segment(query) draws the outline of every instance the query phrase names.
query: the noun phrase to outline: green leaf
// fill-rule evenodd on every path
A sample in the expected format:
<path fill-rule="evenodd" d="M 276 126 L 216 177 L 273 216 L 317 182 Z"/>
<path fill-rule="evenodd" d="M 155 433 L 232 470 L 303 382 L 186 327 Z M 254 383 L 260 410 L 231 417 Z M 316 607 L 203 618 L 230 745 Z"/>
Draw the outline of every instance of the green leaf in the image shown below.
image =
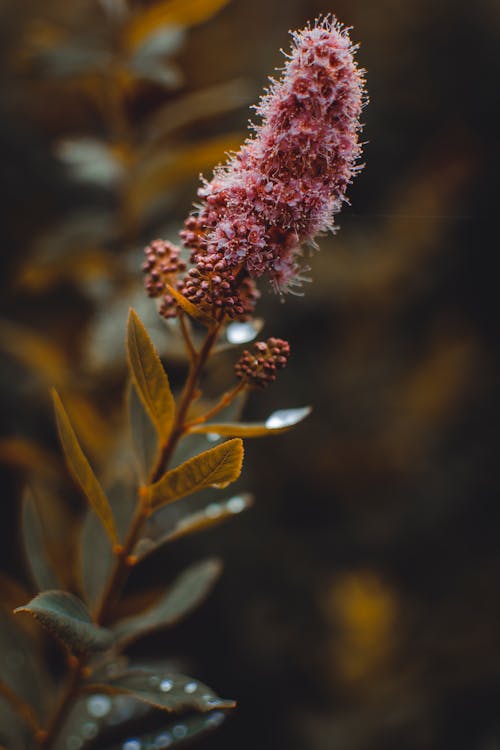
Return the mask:
<path fill-rule="evenodd" d="M 159 448 L 158 441 L 158 435 L 138 395 L 135 387 L 131 381 L 127 393 L 127 399 L 130 431 L 132 444 L 135 455 L 137 459 L 139 475 L 142 482 L 145 483 L 155 463 Z"/>
<path fill-rule="evenodd" d="M 223 488 L 238 478 L 241 472 L 244 452 L 242 441 L 237 438 L 225 442 L 185 462 L 176 468 L 168 472 L 156 483 L 150 486 L 150 493 L 151 507 L 155 509 L 207 487 Z"/>
<path fill-rule="evenodd" d="M 112 510 L 107 498 L 79 444 L 78 440 L 57 392 L 52 390 L 58 431 L 68 467 L 71 473 L 106 530 L 113 544 L 117 544 L 118 540 L 116 528 Z"/>
<path fill-rule="evenodd" d="M 33 580 L 40 590 L 51 589 L 61 585 L 49 561 L 42 521 L 39 514 L 32 491 L 27 489 L 23 495 L 22 516 L 22 528 L 25 553 Z"/>
<path fill-rule="evenodd" d="M 173 625 L 188 614 L 206 598 L 220 575 L 223 566 L 217 559 L 209 559 L 191 566 L 180 575 L 162 598 L 146 611 L 139 615 L 125 619 L 117 624 L 113 629 L 122 646 L 126 642 L 127 644 L 154 630 Z"/>
<path fill-rule="evenodd" d="M 133 733 L 133 739 L 138 741 L 145 748 L 178 748 L 207 733 L 215 729 L 222 724 L 226 717 L 223 711 L 217 710 L 202 714 L 190 714 L 164 725 L 152 732 L 143 732 Z M 123 750 L 125 740 L 130 738 L 131 732 L 118 743 L 110 746 L 106 745 L 106 750 Z"/>
<path fill-rule="evenodd" d="M 87 605 L 92 609 L 97 605 L 105 585 L 107 577 L 110 573 L 114 563 L 115 557 L 109 543 L 106 533 L 93 512 L 89 510 L 82 525 L 80 546 L 81 552 L 81 576 L 82 588 Z"/>
<path fill-rule="evenodd" d="M 143 538 L 139 541 L 134 550 L 134 554 L 140 561 L 163 545 L 193 533 L 199 532 L 218 524 L 240 513 L 250 507 L 253 502 L 253 496 L 248 493 L 243 493 L 221 502 L 212 502 L 208 504 L 201 510 L 190 514 L 180 519 L 172 530 L 156 539 Z"/>
<path fill-rule="evenodd" d="M 44 592 L 39 594 L 27 604 L 16 609 L 15 613 L 27 612 L 68 646 L 72 652 L 81 654 L 106 650 L 113 643 L 113 634 L 109 631 L 94 624 L 87 609 L 82 601 L 72 594 L 62 591 L 53 590 Z"/>
<path fill-rule="evenodd" d="M 170 295 L 173 297 L 181 309 L 194 319 L 206 326 L 212 326 L 215 321 L 210 316 L 203 312 L 196 306 L 192 303 L 182 294 L 167 282 L 166 286 Z"/>
<path fill-rule="evenodd" d="M 116 678 L 96 685 L 92 684 L 87 688 L 93 692 L 101 691 L 111 694 L 123 693 L 131 695 L 153 707 L 169 712 L 177 713 L 190 710 L 205 712 L 215 709 L 230 709 L 236 705 L 234 701 L 220 698 L 208 687 L 199 681 L 181 674 L 166 672 L 159 672 L 153 669 L 142 669 L 138 668 L 129 670 Z"/>
<path fill-rule="evenodd" d="M 175 411 L 175 402 L 169 384 L 168 378 L 153 344 L 144 326 L 135 312 L 131 308 L 127 326 L 127 348 L 129 364 L 132 377 L 138 396 L 156 428 L 159 437 L 162 442 L 166 442 L 169 437 L 174 419 Z"/>
<path fill-rule="evenodd" d="M 272 413 L 266 421 L 261 423 L 206 423 L 194 426 L 188 431 L 191 433 L 201 433 L 214 434 L 224 437 L 235 437 L 246 438 L 266 436 L 282 433 L 287 431 L 297 424 L 304 420 L 312 411 L 311 407 L 304 407 L 302 408 L 280 410 Z"/>

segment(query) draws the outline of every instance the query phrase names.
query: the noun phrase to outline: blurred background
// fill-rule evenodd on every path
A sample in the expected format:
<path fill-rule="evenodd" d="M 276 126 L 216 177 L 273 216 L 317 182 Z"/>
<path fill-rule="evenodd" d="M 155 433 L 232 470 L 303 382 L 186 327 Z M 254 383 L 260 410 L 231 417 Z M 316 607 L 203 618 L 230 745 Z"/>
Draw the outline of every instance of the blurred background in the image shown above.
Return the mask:
<path fill-rule="evenodd" d="M 260 309 L 268 334 L 290 339 L 293 356 L 279 384 L 249 401 L 244 415 L 257 420 L 276 408 L 312 404 L 315 410 L 305 423 L 283 436 L 248 442 L 242 487 L 256 494 L 255 507 L 230 523 L 157 554 L 137 585 L 158 583 L 183 564 L 209 553 L 222 556 L 226 572 L 212 597 L 187 623 L 159 636 L 146 647 L 179 658 L 217 690 L 240 701 L 236 714 L 199 747 L 274 750 L 500 750 L 500 526 L 497 281 L 493 260 L 497 252 L 500 8 L 496 0 L 459 4 L 451 0 L 337 0 L 335 6 L 310 0 L 159 0 L 45 0 L 1 0 L 0 11 L 1 300 L 0 304 L 2 501 L 0 531 L 1 579 L 30 589 L 18 532 L 21 490 L 28 475 L 42 476 L 67 498 L 70 527 L 81 511 L 80 497 L 64 476 L 49 399 L 49 386 L 59 387 L 89 455 L 104 475 L 121 423 L 120 409 L 125 380 L 124 335 L 127 308 L 133 304 L 160 342 L 161 327 L 152 304 L 142 292 L 141 248 L 155 236 L 174 237 L 194 198 L 198 179 L 243 139 L 249 110 L 288 44 L 287 31 L 332 10 L 362 44 L 358 59 L 366 70 L 371 103 L 364 113 L 365 169 L 350 190 L 351 203 L 338 218 L 339 235 L 322 239 L 303 298 L 264 295 Z M 170 371 L 174 383 L 183 369 L 173 356 Z M 128 33 L 119 33 L 131 11 Z"/>

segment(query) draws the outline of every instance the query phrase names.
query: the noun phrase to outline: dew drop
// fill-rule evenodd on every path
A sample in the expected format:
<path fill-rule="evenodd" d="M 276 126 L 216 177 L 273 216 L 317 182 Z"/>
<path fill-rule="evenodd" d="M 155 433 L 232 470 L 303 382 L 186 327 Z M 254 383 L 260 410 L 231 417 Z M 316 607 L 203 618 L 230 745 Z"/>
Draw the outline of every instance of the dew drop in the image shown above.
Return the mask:
<path fill-rule="evenodd" d="M 172 732 L 173 736 L 177 739 L 181 739 L 187 736 L 188 730 L 187 726 L 183 724 L 178 724 L 173 727 Z"/>
<path fill-rule="evenodd" d="M 83 744 L 83 739 L 76 735 L 69 735 L 66 740 L 66 746 L 67 750 L 80 750 Z"/>
<path fill-rule="evenodd" d="M 173 683 L 172 680 L 168 679 L 163 679 L 165 680 L 162 680 L 159 687 L 161 691 L 166 693 L 170 691 L 173 687 Z"/>
<path fill-rule="evenodd" d="M 234 344 L 243 344 L 251 341 L 258 335 L 259 327 L 250 322 L 243 323 L 233 322 L 228 325 L 226 329 L 226 337 L 228 342 Z"/>
<path fill-rule="evenodd" d="M 107 695 L 101 694 L 95 694 L 88 698 L 86 705 L 88 714 L 93 717 L 98 718 L 104 717 L 110 712 L 112 705 L 112 701 Z"/>
<path fill-rule="evenodd" d="M 198 685 L 196 682 L 193 681 L 188 683 L 184 686 L 184 692 L 188 694 L 192 694 L 197 691 Z"/>
<path fill-rule="evenodd" d="M 232 498 L 227 502 L 227 508 L 230 513 L 235 514 L 242 512 L 246 506 L 246 502 L 244 498 L 240 496 L 236 496 Z"/>
<path fill-rule="evenodd" d="M 221 515 L 222 511 L 223 511 L 222 506 L 218 503 L 211 503 L 206 507 L 205 512 L 206 516 L 210 518 L 216 518 Z"/>
<path fill-rule="evenodd" d="M 97 736 L 98 730 L 98 725 L 94 722 L 85 722 L 81 728 L 81 733 L 85 739 L 92 739 Z"/>
<path fill-rule="evenodd" d="M 129 739 L 124 742 L 122 746 L 122 750 L 141 750 L 141 744 L 140 740 L 136 739 Z"/>
<path fill-rule="evenodd" d="M 311 411 L 311 407 L 305 407 L 301 408 L 280 410 L 273 413 L 269 416 L 264 425 L 269 429 L 277 429 L 292 426 L 302 421 L 305 417 L 309 415 Z"/>
<path fill-rule="evenodd" d="M 207 441 L 212 442 L 217 442 L 219 439 L 220 441 L 220 435 L 216 433 L 207 433 L 206 436 Z"/>
<path fill-rule="evenodd" d="M 171 734 L 167 732 L 163 732 L 156 737 L 153 743 L 153 748 L 156 750 L 163 750 L 163 748 L 169 748 L 173 741 Z"/>

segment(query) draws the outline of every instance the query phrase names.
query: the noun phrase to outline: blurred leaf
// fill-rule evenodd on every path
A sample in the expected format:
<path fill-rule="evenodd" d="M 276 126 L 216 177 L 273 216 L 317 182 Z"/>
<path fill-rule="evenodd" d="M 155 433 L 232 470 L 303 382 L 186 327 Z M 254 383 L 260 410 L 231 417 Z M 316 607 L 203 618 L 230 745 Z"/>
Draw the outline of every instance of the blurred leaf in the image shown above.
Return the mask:
<path fill-rule="evenodd" d="M 33 579 L 40 590 L 53 589 L 61 585 L 49 561 L 45 536 L 41 520 L 32 491 L 28 489 L 24 492 L 22 511 L 22 528 L 25 553 Z"/>
<path fill-rule="evenodd" d="M 148 37 L 157 34 L 160 26 L 178 26 L 183 27 L 197 24 L 207 20 L 219 10 L 228 4 L 229 0 L 160 0 L 155 3 L 137 12 L 125 29 L 125 44 L 130 49 L 135 49 L 140 46 L 148 43 Z"/>
<path fill-rule="evenodd" d="M 101 684 L 88 686 L 94 691 L 101 690 L 112 694 L 121 693 L 129 694 L 150 705 L 165 711 L 178 713 L 186 710 L 209 711 L 215 708 L 226 709 L 235 707 L 235 701 L 219 698 L 212 690 L 202 683 L 189 677 L 180 674 L 159 672 L 153 669 L 136 668 L 128 671 L 116 678 Z"/>
<path fill-rule="evenodd" d="M 147 153 L 157 146 L 164 139 L 176 131 L 185 128 L 198 120 L 205 119 L 242 106 L 250 100 L 252 94 L 246 81 L 242 79 L 232 81 L 204 88 L 198 91 L 186 94 L 156 109 L 146 120 L 143 138 L 146 144 L 140 154 L 140 158 L 144 159 Z"/>
<path fill-rule="evenodd" d="M 156 350 L 144 326 L 135 312 L 131 308 L 127 326 L 127 349 L 130 372 L 139 397 L 155 426 L 161 443 L 166 443 L 171 433 L 175 412 L 175 404 L 167 376 Z"/>
<path fill-rule="evenodd" d="M 138 543 L 133 553 L 140 561 L 163 545 L 190 534 L 202 531 L 240 513 L 252 505 L 253 497 L 246 492 L 221 502 L 212 502 L 200 511 L 188 515 L 180 519 L 172 530 L 156 539 L 143 538 Z"/>
<path fill-rule="evenodd" d="M 89 508 L 81 528 L 81 537 L 78 545 L 80 552 L 80 578 L 85 600 L 91 610 L 96 606 L 115 560 L 108 538 L 100 522 L 93 511 Z M 126 536 L 137 502 L 136 488 L 128 473 L 111 485 L 107 493 L 114 516 L 118 534 L 122 539 Z"/>
<path fill-rule="evenodd" d="M 142 482 L 146 481 L 154 464 L 158 449 L 157 434 L 145 409 L 137 394 L 137 390 L 131 382 L 127 392 L 128 407 L 130 430 L 134 452 L 137 458 L 139 467 L 139 475 Z"/>
<path fill-rule="evenodd" d="M 187 615 L 206 598 L 222 571 L 222 564 L 217 559 L 209 559 L 191 566 L 180 575 L 169 589 L 166 594 L 147 611 L 119 622 L 113 629 L 122 646 L 130 643 L 154 630 L 172 625 Z"/>
<path fill-rule="evenodd" d="M 82 526 L 80 547 L 81 551 L 81 571 L 82 585 L 86 602 L 91 610 L 96 606 L 114 562 L 115 558 L 106 533 L 102 525 L 93 511 L 89 508 Z"/>
<path fill-rule="evenodd" d="M 272 413 L 266 421 L 262 423 L 206 423 L 193 426 L 190 430 L 191 433 L 201 433 L 216 434 L 222 437 L 238 437 L 245 438 L 267 436 L 288 431 L 294 426 L 304 420 L 312 411 L 311 407 L 305 407 L 301 408 L 281 410 Z"/>
<path fill-rule="evenodd" d="M 156 509 L 160 507 L 206 487 L 211 487 L 223 488 L 238 478 L 241 472 L 244 451 L 242 441 L 238 439 L 232 439 L 185 462 L 178 467 L 168 472 L 156 483 L 150 486 L 150 497 L 152 508 Z"/>
<path fill-rule="evenodd" d="M 104 141 L 88 138 L 70 139 L 60 141 L 57 146 L 56 153 L 60 160 L 64 162 L 73 177 L 83 182 L 90 182 L 105 187 L 113 187 L 121 180 L 124 174 L 124 164 L 117 154 Z"/>
<path fill-rule="evenodd" d="M 170 294 L 174 298 L 181 309 L 194 319 L 203 324 L 209 326 L 213 325 L 214 321 L 212 318 L 203 312 L 172 286 L 167 283 L 166 286 Z"/>
<path fill-rule="evenodd" d="M 61 442 L 68 466 L 71 473 L 106 530 L 113 544 L 117 544 L 118 540 L 115 522 L 109 502 L 101 487 L 80 446 L 57 392 L 53 388 L 53 396 L 58 430 Z"/>
<path fill-rule="evenodd" d="M 132 740 L 140 743 L 142 747 L 158 748 L 158 750 L 165 748 L 177 748 L 186 743 L 190 743 L 192 739 L 199 737 L 221 725 L 225 718 L 224 711 L 211 711 L 210 713 L 200 714 L 195 714 L 184 716 L 176 722 L 172 722 L 152 732 L 145 733 L 140 731 L 132 736 L 130 732 L 117 745 L 106 746 L 106 750 L 122 750 L 127 744 L 127 740 Z"/>
<path fill-rule="evenodd" d="M 183 148 L 157 150 L 152 153 L 148 153 L 147 158 L 138 164 L 128 185 L 128 192 L 126 197 L 127 213 L 137 221 L 146 222 L 160 205 L 164 208 L 165 194 L 172 186 L 177 186 L 184 180 L 192 180 L 192 175 L 211 168 L 222 159 L 227 152 L 238 147 L 241 142 L 241 134 L 228 134 L 208 139 L 198 144 L 191 144 Z"/>
<path fill-rule="evenodd" d="M 59 467 L 53 455 L 29 439 L 15 438 L 0 439 L 0 463 L 4 463 L 10 466 L 33 472 L 43 475 L 44 474 L 49 478 L 54 478 L 58 475 Z"/>
<path fill-rule="evenodd" d="M 75 653 L 86 653 L 100 651 L 107 649 L 113 641 L 112 633 L 94 624 L 87 609 L 82 601 L 72 594 L 67 592 L 54 590 L 40 593 L 26 605 L 16 608 L 15 613 L 28 612 L 52 633 L 57 636 Z"/>
<path fill-rule="evenodd" d="M 0 319 L 0 347 L 38 375 L 43 377 L 47 382 L 61 384 L 67 381 L 69 375 L 68 366 L 62 353 L 58 348 L 32 331 L 24 327 Z"/>
<path fill-rule="evenodd" d="M 183 80 L 181 71 L 175 64 L 163 60 L 151 59 L 146 60 L 136 60 L 131 67 L 131 72 L 135 75 L 129 85 L 136 83 L 136 78 L 154 83 L 168 89 L 176 89 L 181 85 Z"/>

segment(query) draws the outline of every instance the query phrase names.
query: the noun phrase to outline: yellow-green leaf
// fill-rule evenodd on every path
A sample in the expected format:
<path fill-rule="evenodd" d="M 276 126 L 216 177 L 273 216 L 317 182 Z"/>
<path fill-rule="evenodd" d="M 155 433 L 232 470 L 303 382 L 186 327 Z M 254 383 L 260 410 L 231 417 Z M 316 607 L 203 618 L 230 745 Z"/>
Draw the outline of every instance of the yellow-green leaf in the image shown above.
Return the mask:
<path fill-rule="evenodd" d="M 68 467 L 72 475 L 107 532 L 114 545 L 118 542 L 116 527 L 110 504 L 86 457 L 82 450 L 60 398 L 54 388 L 52 392 L 58 431 Z"/>
<path fill-rule="evenodd" d="M 280 410 L 271 414 L 265 422 L 259 423 L 205 423 L 194 426 L 188 431 L 192 433 L 201 433 L 214 434 L 224 437 L 238 437 L 245 438 L 265 436 L 282 433 L 287 431 L 307 417 L 311 412 L 311 407 L 303 407 L 301 408 Z"/>
<path fill-rule="evenodd" d="M 171 25 L 184 27 L 194 25 L 207 20 L 219 10 L 228 4 L 229 0 L 162 0 L 145 8 L 134 16 L 125 30 L 125 40 L 129 49 L 134 49 L 143 44 L 149 35 L 156 32 L 160 26 Z"/>
<path fill-rule="evenodd" d="M 155 509 L 207 487 L 223 488 L 238 478 L 241 472 L 244 452 L 242 440 L 237 438 L 225 442 L 185 462 L 178 467 L 168 472 L 157 482 L 150 486 L 150 495 L 152 507 Z"/>
<path fill-rule="evenodd" d="M 140 399 L 155 426 L 159 437 L 162 442 L 166 442 L 170 434 L 175 415 L 175 404 L 173 395 L 171 391 L 167 375 L 163 367 L 157 352 L 143 324 L 133 309 L 130 309 L 127 327 L 127 348 L 130 371 Z"/>
<path fill-rule="evenodd" d="M 208 326 L 213 325 L 215 321 L 208 315 L 204 313 L 183 295 L 170 285 L 166 284 L 169 292 L 174 298 L 183 311 L 187 313 L 191 317 L 203 324 Z"/>

